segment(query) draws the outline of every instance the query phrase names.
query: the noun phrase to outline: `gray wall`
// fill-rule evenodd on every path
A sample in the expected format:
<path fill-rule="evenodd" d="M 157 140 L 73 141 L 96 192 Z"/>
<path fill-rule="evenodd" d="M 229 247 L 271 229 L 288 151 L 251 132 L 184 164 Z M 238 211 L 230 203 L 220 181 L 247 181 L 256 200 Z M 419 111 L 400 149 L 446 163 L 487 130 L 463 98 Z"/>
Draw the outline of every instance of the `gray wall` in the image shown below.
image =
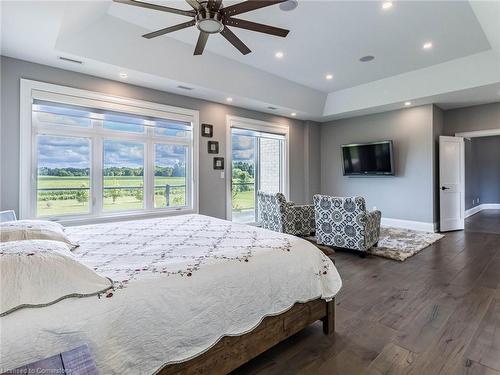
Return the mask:
<path fill-rule="evenodd" d="M 321 124 L 311 121 L 307 121 L 305 125 L 305 138 L 304 142 L 305 146 L 304 153 L 305 151 L 305 175 L 306 181 L 305 185 L 306 191 L 306 203 L 312 203 L 312 196 L 321 192 L 321 178 L 320 174 L 321 158 L 320 146 L 321 130 Z"/>
<path fill-rule="evenodd" d="M 500 136 L 474 138 L 470 141 L 466 141 L 466 170 L 465 174 L 466 178 L 466 209 L 485 203 L 493 203 L 500 204 Z M 475 199 L 475 203 L 471 202 Z M 479 197 L 479 202 L 476 201 Z"/>
<path fill-rule="evenodd" d="M 466 210 L 483 203 L 500 203 L 500 136 L 475 138 L 465 141 L 465 190 Z M 500 102 L 487 104 L 448 110 L 444 112 L 444 122 L 443 126 L 444 134 L 452 136 L 456 133 L 484 130 L 500 129 Z M 476 202 L 479 197 L 479 203 Z"/>
<path fill-rule="evenodd" d="M 479 181 L 479 189 L 480 203 L 500 203 L 500 136 L 493 136 L 491 137 L 477 138 L 472 140 L 474 150 L 475 148 L 477 161 L 476 168 L 478 169 Z"/>
<path fill-rule="evenodd" d="M 443 134 L 444 128 L 444 113 L 442 109 L 435 105 L 433 105 L 433 117 L 432 121 L 433 137 L 433 150 L 432 157 L 434 161 L 433 164 L 433 195 L 434 203 L 433 208 L 434 222 L 438 222 L 440 213 L 439 201 L 440 197 L 439 188 L 439 136 Z"/>
<path fill-rule="evenodd" d="M 435 171 L 434 159 L 435 149 L 435 139 L 440 131 L 439 127 L 433 128 L 433 117 L 441 114 L 431 105 L 427 105 L 371 115 L 333 121 L 321 125 L 321 193 L 344 196 L 351 195 L 360 195 L 366 197 L 369 210 L 374 206 L 382 211 L 383 217 L 432 223 L 437 220 L 434 195 Z M 393 139 L 396 176 L 392 177 L 343 177 L 342 165 L 341 144 L 367 142 Z"/>
<path fill-rule="evenodd" d="M 444 135 L 448 135 L 452 136 L 459 132 L 463 132 L 494 129 L 500 129 L 500 102 L 495 103 L 466 107 L 444 111 Z"/>
<path fill-rule="evenodd" d="M 307 202 L 306 192 L 315 190 L 319 176 L 319 164 L 309 162 L 309 154 L 305 155 L 305 132 L 306 126 L 304 122 L 221 104 L 187 97 L 96 77 L 1 56 L 1 143 L 1 162 L 0 205 L 1 209 L 18 209 L 19 189 L 19 78 L 24 78 L 127 97 L 198 110 L 200 111 L 200 122 L 214 124 L 214 140 L 219 140 L 221 156 L 225 155 L 225 116 L 228 114 L 288 125 L 290 130 L 290 198 L 298 203 Z M 220 173 L 212 169 L 212 157 L 207 154 L 207 138 L 201 137 L 199 166 L 200 170 L 199 183 L 200 198 L 199 203 L 200 213 L 217 217 L 224 218 L 226 207 L 225 180 L 220 178 Z M 312 183 L 313 189 L 306 185 Z"/>

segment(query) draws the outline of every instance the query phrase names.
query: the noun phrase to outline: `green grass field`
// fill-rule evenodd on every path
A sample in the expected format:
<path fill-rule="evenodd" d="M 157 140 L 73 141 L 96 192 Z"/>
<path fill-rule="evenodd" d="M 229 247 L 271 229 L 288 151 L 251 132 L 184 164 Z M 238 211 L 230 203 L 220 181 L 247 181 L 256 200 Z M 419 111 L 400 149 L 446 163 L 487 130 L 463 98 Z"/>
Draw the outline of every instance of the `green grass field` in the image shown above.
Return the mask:
<path fill-rule="evenodd" d="M 54 199 L 38 200 L 37 211 L 38 216 L 56 216 L 82 214 L 89 213 L 89 202 L 79 202 L 75 199 L 57 199 L 54 195 Z M 133 189 L 126 191 L 120 189 L 116 189 L 121 194 L 114 199 L 110 196 L 105 196 L 103 203 L 103 210 L 107 212 L 134 210 L 138 210 L 143 208 L 143 201 L 141 197 L 136 197 L 133 192 L 138 191 Z M 70 177 L 40 176 L 38 179 L 38 189 L 66 188 L 74 188 L 89 187 L 90 181 L 89 177 Z M 166 200 L 164 192 L 167 184 L 172 186 L 185 184 L 185 179 L 182 177 L 155 177 L 155 192 L 155 208 L 161 208 L 166 207 Z M 104 187 L 139 187 L 143 186 L 143 178 L 136 176 L 119 176 L 111 177 L 105 176 L 104 181 Z M 170 195 L 170 207 L 185 206 L 184 188 L 173 188 Z M 107 189 L 105 194 L 109 195 L 110 190 Z M 56 192 L 48 190 L 48 194 Z M 43 192 L 39 192 L 40 197 Z"/>
<path fill-rule="evenodd" d="M 255 206 L 255 199 L 254 190 L 250 191 L 240 192 L 236 193 L 236 196 L 233 195 L 232 205 L 233 209 L 233 211 L 240 211 L 249 209 L 253 209 Z"/>
<path fill-rule="evenodd" d="M 79 202 L 75 199 L 57 199 L 54 195 L 54 199 L 39 200 L 37 206 L 37 216 L 53 216 L 72 215 L 89 213 L 89 203 L 88 199 L 84 202 Z M 89 187 L 90 181 L 89 177 L 71 177 L 39 176 L 38 181 L 38 189 L 66 188 L 74 188 Z M 131 193 L 127 193 L 122 190 L 122 194 L 115 198 L 114 203 L 111 196 L 105 197 L 103 203 L 103 210 L 107 212 L 133 210 L 143 209 L 143 201 Z M 165 185 L 184 185 L 186 180 L 182 177 L 155 177 L 155 186 L 162 186 L 155 189 L 155 208 L 166 207 L 166 200 L 164 192 Z M 135 176 L 119 176 L 111 177 L 105 176 L 104 181 L 105 187 L 138 187 L 143 186 L 143 181 L 141 177 Z M 254 191 L 237 192 L 234 197 L 233 202 L 233 210 L 237 211 L 253 209 L 255 204 L 254 195 Z M 172 188 L 170 196 L 170 207 L 185 206 L 184 188 Z M 43 194 L 49 194 L 55 191 L 49 191 L 45 193 L 39 192 L 39 197 Z"/>

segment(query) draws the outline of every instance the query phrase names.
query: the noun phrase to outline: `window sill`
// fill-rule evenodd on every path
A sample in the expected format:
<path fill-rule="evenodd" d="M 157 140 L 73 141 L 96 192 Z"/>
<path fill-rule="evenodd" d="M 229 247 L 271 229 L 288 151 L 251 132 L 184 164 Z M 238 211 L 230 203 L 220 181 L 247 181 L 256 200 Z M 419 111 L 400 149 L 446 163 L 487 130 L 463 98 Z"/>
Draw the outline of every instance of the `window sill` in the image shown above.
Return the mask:
<path fill-rule="evenodd" d="M 39 218 L 42 219 L 49 220 L 57 222 L 65 226 L 70 226 L 94 224 L 110 222 L 134 220 L 180 215 L 187 214 L 195 214 L 199 212 L 192 208 L 180 208 L 176 209 L 164 209 L 151 211 L 137 212 L 130 212 L 124 213 L 122 212 L 97 216 L 75 217 L 45 218 Z"/>

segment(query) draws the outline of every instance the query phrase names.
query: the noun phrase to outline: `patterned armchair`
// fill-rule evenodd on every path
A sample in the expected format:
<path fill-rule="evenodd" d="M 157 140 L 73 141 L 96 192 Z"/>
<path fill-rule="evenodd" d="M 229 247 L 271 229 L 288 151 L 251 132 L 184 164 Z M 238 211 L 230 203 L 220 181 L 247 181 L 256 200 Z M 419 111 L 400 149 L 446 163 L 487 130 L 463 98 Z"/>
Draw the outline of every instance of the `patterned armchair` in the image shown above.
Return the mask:
<path fill-rule="evenodd" d="M 314 205 L 295 205 L 291 202 L 287 202 L 283 193 L 269 193 L 258 191 L 258 204 L 259 220 L 262 227 L 274 231 L 294 235 L 304 236 L 309 235 L 315 231 Z"/>
<path fill-rule="evenodd" d="M 378 244 L 380 232 L 381 212 L 377 210 L 371 212 L 367 212 L 364 198 L 360 197 L 348 197 L 344 198 L 321 195 L 315 195 L 314 200 L 316 223 L 316 233 L 317 243 L 325 245 L 351 249 L 364 252 Z"/>

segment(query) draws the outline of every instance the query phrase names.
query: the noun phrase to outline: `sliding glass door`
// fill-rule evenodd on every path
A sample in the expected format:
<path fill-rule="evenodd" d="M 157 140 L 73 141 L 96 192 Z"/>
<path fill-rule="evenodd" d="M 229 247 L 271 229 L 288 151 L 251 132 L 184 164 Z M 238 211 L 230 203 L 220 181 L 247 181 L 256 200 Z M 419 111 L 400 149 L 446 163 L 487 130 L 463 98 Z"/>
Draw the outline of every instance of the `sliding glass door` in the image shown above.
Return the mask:
<path fill-rule="evenodd" d="M 282 134 L 246 128 L 241 123 L 237 126 L 231 127 L 231 217 L 233 221 L 244 223 L 254 223 L 258 222 L 257 192 L 260 190 L 268 192 L 286 192 L 286 173 L 285 169 L 286 153 L 286 134 Z"/>

